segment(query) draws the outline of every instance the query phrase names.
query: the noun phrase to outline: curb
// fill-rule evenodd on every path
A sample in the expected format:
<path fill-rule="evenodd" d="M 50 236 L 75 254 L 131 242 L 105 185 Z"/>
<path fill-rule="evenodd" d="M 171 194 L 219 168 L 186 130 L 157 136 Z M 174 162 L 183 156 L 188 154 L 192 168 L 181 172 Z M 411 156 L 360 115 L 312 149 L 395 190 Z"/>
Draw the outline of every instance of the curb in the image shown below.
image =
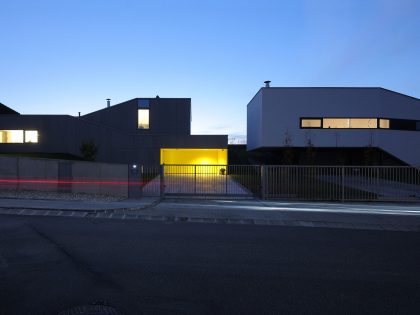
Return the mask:
<path fill-rule="evenodd" d="M 365 223 L 359 224 L 348 222 L 332 222 L 301 220 L 257 219 L 247 218 L 249 219 L 218 218 L 195 217 L 179 216 L 151 215 L 144 215 L 133 213 L 120 213 L 100 211 L 101 212 L 74 211 L 27 209 L 22 209 L 18 212 L 14 212 L 13 209 L 7 209 L 4 211 L 0 211 L 0 215 L 29 216 L 33 216 L 68 217 L 115 220 L 134 220 L 162 222 L 167 224 L 180 223 L 186 223 L 228 224 L 243 225 L 266 226 L 299 227 L 300 228 L 319 228 L 342 229 L 388 231 L 413 232 L 420 232 L 420 225 L 406 225 L 384 224 L 371 224 Z"/>

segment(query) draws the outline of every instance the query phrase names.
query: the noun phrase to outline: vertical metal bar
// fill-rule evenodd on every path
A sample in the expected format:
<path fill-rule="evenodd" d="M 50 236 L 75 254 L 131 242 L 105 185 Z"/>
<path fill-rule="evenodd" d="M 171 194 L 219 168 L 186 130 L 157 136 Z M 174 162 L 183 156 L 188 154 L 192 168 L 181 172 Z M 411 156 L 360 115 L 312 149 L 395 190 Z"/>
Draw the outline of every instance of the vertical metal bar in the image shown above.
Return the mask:
<path fill-rule="evenodd" d="M 261 181 L 260 185 L 261 187 L 261 197 L 263 200 L 267 198 L 265 196 L 266 194 L 266 186 L 265 179 L 266 167 L 265 165 L 261 165 L 260 167 Z"/>
<path fill-rule="evenodd" d="M 381 195 L 381 191 L 382 187 L 381 188 L 380 178 L 382 170 L 382 166 L 377 166 L 375 170 L 376 173 L 374 174 L 375 180 L 375 184 L 376 189 L 374 197 L 375 200 L 378 200 L 380 195 Z"/>
<path fill-rule="evenodd" d="M 163 163 L 160 167 L 160 196 L 163 198 L 165 195 L 165 180 L 164 176 L 165 172 L 165 166 Z"/>
<path fill-rule="evenodd" d="M 341 172 L 341 201 L 344 201 L 344 182 L 345 170 L 343 165 Z"/>
<path fill-rule="evenodd" d="M 228 169 L 227 168 L 227 164 L 225 167 L 225 174 L 224 172 L 225 180 L 225 194 L 228 195 L 228 175 L 227 173 Z"/>
<path fill-rule="evenodd" d="M 196 194 L 196 183 L 197 185 L 196 180 L 196 169 L 197 165 L 194 165 L 194 176 L 193 180 L 194 186 L 194 190 L 193 192 L 195 196 Z"/>

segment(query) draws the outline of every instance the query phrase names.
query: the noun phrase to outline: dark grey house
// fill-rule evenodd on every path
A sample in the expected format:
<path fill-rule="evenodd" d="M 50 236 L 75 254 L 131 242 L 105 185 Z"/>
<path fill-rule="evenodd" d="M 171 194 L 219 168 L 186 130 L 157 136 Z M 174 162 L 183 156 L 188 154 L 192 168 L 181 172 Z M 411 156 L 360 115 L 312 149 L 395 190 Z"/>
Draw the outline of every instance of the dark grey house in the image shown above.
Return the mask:
<path fill-rule="evenodd" d="M 22 115 L 0 103 L 0 153 L 61 153 L 81 156 L 80 146 L 84 142 L 92 141 L 98 149 L 96 160 L 104 162 L 154 164 L 164 163 L 169 164 L 198 164 L 205 160 L 207 164 L 227 164 L 227 135 L 191 135 L 191 99 L 187 98 L 137 98 L 112 106 L 108 106 L 100 110 L 78 117 L 67 115 Z"/>

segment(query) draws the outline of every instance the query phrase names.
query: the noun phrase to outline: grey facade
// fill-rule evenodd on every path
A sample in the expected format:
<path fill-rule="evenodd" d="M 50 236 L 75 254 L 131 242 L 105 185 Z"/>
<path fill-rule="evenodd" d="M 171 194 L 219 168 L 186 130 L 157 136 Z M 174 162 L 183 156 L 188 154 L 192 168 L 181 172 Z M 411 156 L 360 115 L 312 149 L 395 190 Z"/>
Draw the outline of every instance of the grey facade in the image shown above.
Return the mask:
<path fill-rule="evenodd" d="M 98 148 L 97 161 L 116 163 L 123 163 L 160 164 L 160 148 L 204 148 L 227 149 L 227 135 L 191 135 L 191 98 L 137 98 L 78 117 L 66 115 L 22 115 L 16 112 L 11 112 L 4 108 L 4 112 L 0 112 L 0 130 L 38 130 L 38 143 L 0 143 L 0 153 L 63 153 L 81 156 L 80 147 L 83 142 L 92 140 Z M 138 121 L 138 111 L 142 108 L 147 108 L 149 117 L 148 128 L 139 128 Z"/>
<path fill-rule="evenodd" d="M 272 87 L 266 87 L 260 89 L 247 106 L 247 150 L 255 150 L 267 148 L 298 147 L 305 147 L 309 144 L 314 147 L 321 148 L 352 148 L 375 147 L 379 148 L 410 165 L 420 165 L 420 100 L 416 98 L 381 88 L 338 88 Z"/>

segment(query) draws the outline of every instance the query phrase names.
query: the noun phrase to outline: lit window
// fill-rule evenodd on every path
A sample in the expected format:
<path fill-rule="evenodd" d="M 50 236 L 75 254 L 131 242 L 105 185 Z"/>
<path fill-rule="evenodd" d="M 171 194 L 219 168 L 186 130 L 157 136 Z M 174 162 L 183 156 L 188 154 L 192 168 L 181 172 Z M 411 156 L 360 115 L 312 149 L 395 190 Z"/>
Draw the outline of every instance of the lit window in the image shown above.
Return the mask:
<path fill-rule="evenodd" d="M 149 120 L 150 122 L 149 115 L 150 103 L 148 99 L 138 99 L 137 108 L 138 106 L 138 129 L 149 129 L 150 125 Z"/>
<path fill-rule="evenodd" d="M 386 129 L 389 129 L 390 127 L 390 123 L 389 119 L 380 119 L 380 124 L 379 122 L 380 128 Z"/>
<path fill-rule="evenodd" d="M 350 126 L 350 119 L 344 118 L 324 118 L 323 121 L 323 128 L 349 128 Z"/>
<path fill-rule="evenodd" d="M 351 128 L 358 129 L 366 129 L 377 128 L 378 123 L 376 118 L 324 118 L 323 121 L 323 128 L 340 129 L 347 129 Z"/>
<path fill-rule="evenodd" d="M 38 143 L 38 131 L 34 130 L 25 130 L 25 143 Z"/>
<path fill-rule="evenodd" d="M 350 128 L 358 128 L 369 129 L 373 128 L 376 129 L 377 127 L 377 119 L 375 118 L 351 118 L 350 121 Z"/>
<path fill-rule="evenodd" d="M 23 130 L 0 130 L 0 143 L 23 143 L 24 141 L 24 134 Z"/>
<path fill-rule="evenodd" d="M 141 129 L 149 129 L 149 109 L 138 109 L 138 128 Z"/>
<path fill-rule="evenodd" d="M 321 126 L 321 119 L 302 119 L 301 122 L 301 128 L 320 128 Z"/>

